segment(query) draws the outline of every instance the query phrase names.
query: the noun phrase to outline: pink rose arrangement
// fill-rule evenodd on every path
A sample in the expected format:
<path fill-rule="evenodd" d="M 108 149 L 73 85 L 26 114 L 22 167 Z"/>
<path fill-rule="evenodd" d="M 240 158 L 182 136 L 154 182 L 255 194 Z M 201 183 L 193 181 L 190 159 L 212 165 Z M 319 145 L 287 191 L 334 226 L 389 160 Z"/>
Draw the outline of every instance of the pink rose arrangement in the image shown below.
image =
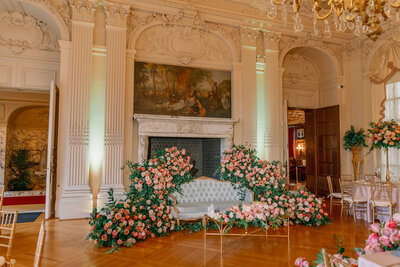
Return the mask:
<path fill-rule="evenodd" d="M 91 230 L 88 236 L 89 239 L 93 239 L 97 245 L 111 247 L 130 246 L 139 241 L 144 240 L 148 237 L 162 236 L 166 234 L 170 231 L 176 230 L 176 222 L 171 212 L 172 203 L 168 195 L 181 189 L 181 185 L 192 180 L 190 157 L 185 150 L 179 150 L 175 147 L 158 151 L 152 159 L 146 160 L 141 164 L 128 162 L 127 165 L 130 171 L 130 176 L 131 183 L 129 192 L 126 195 L 126 200 L 118 202 L 114 201 L 111 189 L 109 201 L 98 213 L 95 209 L 90 220 Z"/>
<path fill-rule="evenodd" d="M 366 245 L 364 249 L 356 248 L 354 249 L 360 254 L 367 254 L 386 251 L 395 250 L 399 248 L 400 238 L 400 226 L 398 221 L 393 220 L 389 220 L 388 222 L 375 223 L 371 224 L 370 229 L 372 233 L 371 233 L 366 241 Z"/>
<path fill-rule="evenodd" d="M 328 214 L 323 210 L 326 206 L 322 199 L 317 197 L 313 193 L 309 192 L 304 189 L 297 190 L 298 194 L 293 196 L 295 199 L 295 205 L 294 212 L 295 214 L 294 223 L 298 224 L 302 224 L 308 226 L 318 226 L 326 224 L 332 221 L 328 218 Z"/>
<path fill-rule="evenodd" d="M 325 206 L 322 199 L 309 192 L 305 189 L 299 190 L 294 194 L 289 192 L 285 186 L 285 175 L 280 166 L 280 162 L 268 162 L 260 160 L 256 155 L 256 150 L 242 146 L 233 146 L 230 150 L 224 151 L 219 168 L 219 172 L 223 180 L 231 181 L 233 185 L 248 189 L 254 192 L 255 200 L 265 202 L 271 205 L 275 205 L 284 210 L 290 217 L 292 222 L 309 226 L 318 226 L 330 223 L 330 220 L 324 210 Z"/>
<path fill-rule="evenodd" d="M 229 225 L 229 229 L 234 225 L 247 229 L 248 226 L 254 226 L 263 228 L 267 228 L 272 227 L 276 229 L 285 223 L 285 217 L 289 217 L 286 211 L 276 205 L 270 204 L 263 202 L 257 202 L 259 203 L 245 204 L 239 204 L 239 205 L 230 207 L 227 211 L 220 213 L 216 213 L 213 218 Z"/>
<path fill-rule="evenodd" d="M 230 181 L 234 184 L 240 184 L 241 187 L 245 187 L 254 192 L 255 200 L 259 201 L 263 197 L 265 198 L 271 196 L 280 195 L 284 192 L 285 184 L 285 175 L 280 166 L 279 162 L 269 162 L 260 160 L 256 155 L 256 150 L 242 146 L 233 146 L 231 150 L 224 151 L 218 170 L 223 180 Z"/>
<path fill-rule="evenodd" d="M 400 148 L 400 126 L 393 120 L 389 121 L 385 121 L 374 123 L 369 124 L 370 128 L 368 129 L 369 133 L 370 142 L 371 150 L 375 148 L 379 149 L 394 148 Z"/>

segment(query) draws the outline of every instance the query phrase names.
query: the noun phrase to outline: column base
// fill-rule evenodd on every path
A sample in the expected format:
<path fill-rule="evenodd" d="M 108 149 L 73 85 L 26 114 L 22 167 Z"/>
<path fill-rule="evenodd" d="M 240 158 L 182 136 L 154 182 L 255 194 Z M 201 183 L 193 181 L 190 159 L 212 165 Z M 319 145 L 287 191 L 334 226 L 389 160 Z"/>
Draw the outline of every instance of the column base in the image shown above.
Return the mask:
<path fill-rule="evenodd" d="M 89 187 L 85 188 L 71 188 L 65 189 L 60 199 L 59 208 L 58 212 L 60 220 L 67 219 L 88 218 L 93 208 L 93 197 Z"/>
<path fill-rule="evenodd" d="M 98 195 L 98 199 L 97 204 L 98 210 L 101 209 L 108 200 L 108 194 L 109 188 L 113 188 L 114 190 L 114 199 L 117 201 L 124 199 L 125 199 L 125 189 L 123 185 L 121 184 L 115 184 L 113 185 L 102 185 L 100 189 L 100 191 Z"/>

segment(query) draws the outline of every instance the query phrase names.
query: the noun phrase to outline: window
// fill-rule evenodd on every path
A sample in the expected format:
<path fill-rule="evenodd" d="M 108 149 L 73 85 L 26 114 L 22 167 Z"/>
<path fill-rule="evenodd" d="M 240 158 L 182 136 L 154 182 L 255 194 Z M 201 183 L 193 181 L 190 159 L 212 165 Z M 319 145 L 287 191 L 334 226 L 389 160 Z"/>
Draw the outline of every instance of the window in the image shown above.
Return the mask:
<path fill-rule="evenodd" d="M 385 120 L 390 120 L 394 119 L 396 122 L 400 123 L 400 71 L 387 82 L 386 87 L 385 113 Z M 397 180 L 400 173 L 400 149 L 389 149 L 389 166 L 390 170 L 391 180 Z M 381 156 L 382 167 L 381 172 L 381 178 L 384 180 L 386 176 L 386 153 L 382 149 Z"/>

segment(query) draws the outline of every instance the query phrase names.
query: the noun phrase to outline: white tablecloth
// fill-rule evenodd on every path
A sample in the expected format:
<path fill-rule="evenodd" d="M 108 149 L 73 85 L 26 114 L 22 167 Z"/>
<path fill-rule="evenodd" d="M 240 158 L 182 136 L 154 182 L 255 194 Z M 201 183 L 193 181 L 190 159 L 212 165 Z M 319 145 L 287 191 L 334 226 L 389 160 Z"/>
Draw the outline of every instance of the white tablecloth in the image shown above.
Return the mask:
<path fill-rule="evenodd" d="M 366 218 L 364 214 L 358 213 L 357 212 L 357 217 L 360 218 L 360 216 L 364 216 L 363 220 L 364 219 L 368 221 L 368 222 L 372 222 L 372 212 L 371 208 L 370 203 L 372 192 L 372 188 L 370 184 L 356 183 L 355 188 L 355 198 L 360 197 L 368 199 L 367 217 Z M 396 202 L 396 211 L 400 211 L 400 188 L 398 187 L 393 187 L 393 195 L 392 197 L 394 202 Z M 378 216 L 377 218 L 381 220 L 388 220 L 390 216 Z M 388 208 L 383 208 L 382 212 L 377 207 L 378 213 L 388 213 Z"/>
<path fill-rule="evenodd" d="M 393 267 L 396 266 L 396 267 L 400 267 L 400 257 L 395 256 L 391 254 L 391 250 L 386 252 L 374 253 L 360 256 L 358 259 L 358 267 L 380 267 L 389 266 Z"/>

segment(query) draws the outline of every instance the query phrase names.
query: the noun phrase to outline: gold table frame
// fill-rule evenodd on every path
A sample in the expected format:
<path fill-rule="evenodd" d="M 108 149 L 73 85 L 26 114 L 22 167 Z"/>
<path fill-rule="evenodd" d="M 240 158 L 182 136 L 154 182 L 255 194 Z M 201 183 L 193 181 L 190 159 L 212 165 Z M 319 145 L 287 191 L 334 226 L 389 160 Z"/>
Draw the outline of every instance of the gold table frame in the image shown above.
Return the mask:
<path fill-rule="evenodd" d="M 204 231 L 203 235 L 204 241 L 204 251 L 208 250 L 207 249 L 207 236 L 220 236 L 220 254 L 223 255 L 223 236 L 237 236 L 241 238 L 246 236 L 257 237 L 264 237 L 267 239 L 268 237 L 281 238 L 287 238 L 288 250 L 288 257 L 290 260 L 290 220 L 289 216 L 284 217 L 284 223 L 286 223 L 287 233 L 286 235 L 279 234 L 279 235 L 274 234 L 272 235 L 268 235 L 268 231 L 269 227 L 265 227 L 265 234 L 253 234 L 262 230 L 262 228 L 254 231 L 248 232 L 246 228 L 245 233 L 227 233 L 227 230 L 230 224 L 216 220 L 209 216 L 205 214 L 202 220 Z M 219 233 L 212 232 L 207 232 L 207 221 L 212 221 L 217 225 Z"/>

